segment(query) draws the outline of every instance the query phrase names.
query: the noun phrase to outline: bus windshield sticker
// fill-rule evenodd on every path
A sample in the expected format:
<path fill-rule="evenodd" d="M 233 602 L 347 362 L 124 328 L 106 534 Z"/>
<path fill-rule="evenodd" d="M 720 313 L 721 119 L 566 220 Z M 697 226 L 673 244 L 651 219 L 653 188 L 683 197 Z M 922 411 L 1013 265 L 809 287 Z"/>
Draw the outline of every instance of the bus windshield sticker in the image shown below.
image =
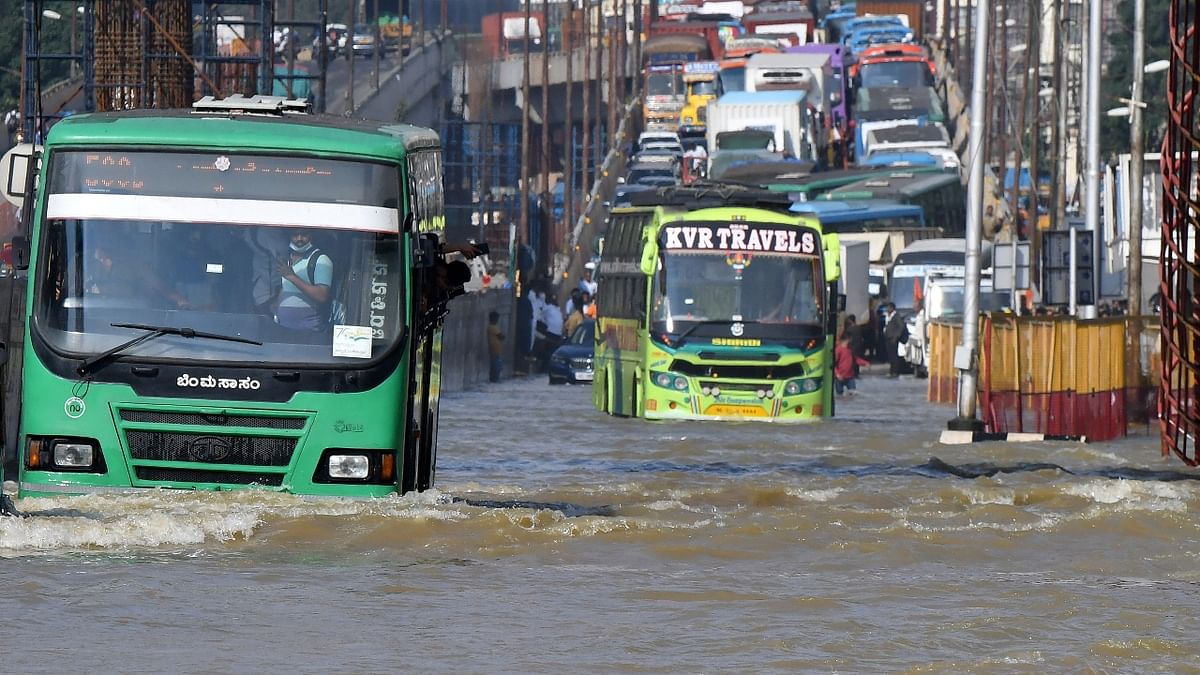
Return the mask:
<path fill-rule="evenodd" d="M 367 326 L 336 325 L 333 332 L 332 355 L 338 357 L 363 358 L 367 359 L 371 358 L 372 342 L 372 329 Z"/>
<path fill-rule="evenodd" d="M 818 250 L 816 234 L 812 230 L 785 226 L 776 227 L 733 223 L 728 225 L 708 224 L 694 224 L 664 227 L 664 246 L 669 250 L 757 251 L 800 254 L 815 254 Z"/>

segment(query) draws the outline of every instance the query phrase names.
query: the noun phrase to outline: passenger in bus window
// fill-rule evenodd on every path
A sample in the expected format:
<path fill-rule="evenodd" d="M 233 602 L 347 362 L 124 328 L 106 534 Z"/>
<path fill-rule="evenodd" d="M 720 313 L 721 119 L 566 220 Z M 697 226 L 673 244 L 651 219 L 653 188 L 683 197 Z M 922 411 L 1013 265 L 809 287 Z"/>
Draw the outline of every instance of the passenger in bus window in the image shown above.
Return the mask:
<path fill-rule="evenodd" d="M 158 301 L 165 301 L 178 308 L 185 308 L 189 306 L 186 298 L 166 283 L 146 265 L 123 257 L 122 253 L 126 248 L 115 246 L 107 242 L 97 242 L 92 249 L 92 254 L 86 268 L 84 289 L 86 294 L 121 299 L 137 305 L 154 304 Z M 147 291 L 152 292 L 155 297 L 146 298 Z"/>
<path fill-rule="evenodd" d="M 299 330 L 320 331 L 328 325 L 328 304 L 331 298 L 330 289 L 334 272 L 332 260 L 313 245 L 310 232 L 302 227 L 291 231 L 288 255 L 277 260 L 276 269 L 282 280 L 278 302 L 275 313 L 277 323 L 282 326 Z"/>

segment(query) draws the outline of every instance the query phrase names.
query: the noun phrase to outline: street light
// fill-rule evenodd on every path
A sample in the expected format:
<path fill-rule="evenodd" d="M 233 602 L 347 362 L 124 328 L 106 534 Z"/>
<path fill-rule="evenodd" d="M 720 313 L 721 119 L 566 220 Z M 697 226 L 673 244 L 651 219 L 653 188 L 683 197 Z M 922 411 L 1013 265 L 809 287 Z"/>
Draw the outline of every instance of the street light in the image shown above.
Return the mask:
<path fill-rule="evenodd" d="M 1127 117 L 1131 115 L 1132 110 L 1130 106 L 1120 106 L 1122 107 L 1117 107 L 1107 110 L 1105 114 L 1110 117 Z"/>
<path fill-rule="evenodd" d="M 59 20 L 63 17 L 59 12 L 49 9 L 43 9 L 42 15 L 46 18 L 54 20 Z"/>
<path fill-rule="evenodd" d="M 1144 66 L 1143 72 L 1149 74 L 1161 72 L 1169 68 L 1170 64 L 1169 60 L 1158 60 Z"/>

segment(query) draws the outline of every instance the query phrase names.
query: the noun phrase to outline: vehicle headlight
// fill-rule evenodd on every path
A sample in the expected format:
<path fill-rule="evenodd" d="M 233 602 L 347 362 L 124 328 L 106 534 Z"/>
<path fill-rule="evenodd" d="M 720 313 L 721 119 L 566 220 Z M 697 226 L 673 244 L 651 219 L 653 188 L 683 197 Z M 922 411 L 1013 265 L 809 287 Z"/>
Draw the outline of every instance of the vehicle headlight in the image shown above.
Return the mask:
<path fill-rule="evenodd" d="M 340 479 L 366 479 L 369 474 L 369 460 L 367 456 L 359 454 L 351 455 L 338 454 L 328 456 L 328 473 L 331 478 Z"/>
<path fill-rule="evenodd" d="M 53 461 L 56 466 L 64 468 L 79 468 L 90 467 L 94 461 L 94 448 L 89 444 L 70 442 L 54 442 L 53 447 Z"/>
<path fill-rule="evenodd" d="M 685 116 L 683 119 L 683 123 L 686 124 L 691 124 L 695 122 L 694 117 L 690 116 Z"/>
<path fill-rule="evenodd" d="M 784 395 L 795 395 L 805 393 L 811 393 L 820 389 L 822 382 L 822 378 L 806 378 L 802 379 L 791 380 L 785 384 L 784 391 Z"/>
<path fill-rule="evenodd" d="M 651 381 L 658 386 L 667 389 L 672 389 L 679 392 L 687 391 L 689 384 L 687 378 L 666 372 L 651 373 Z"/>

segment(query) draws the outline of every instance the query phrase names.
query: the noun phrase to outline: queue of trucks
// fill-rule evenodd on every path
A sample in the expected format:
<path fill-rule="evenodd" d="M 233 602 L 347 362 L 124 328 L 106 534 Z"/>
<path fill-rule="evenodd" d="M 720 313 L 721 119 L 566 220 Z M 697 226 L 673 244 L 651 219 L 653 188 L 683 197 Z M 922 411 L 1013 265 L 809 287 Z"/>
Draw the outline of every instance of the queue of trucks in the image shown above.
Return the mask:
<path fill-rule="evenodd" d="M 913 331 L 923 330 L 927 319 L 915 297 L 954 283 L 954 265 L 924 266 L 918 279 L 904 276 L 918 268 L 901 266 L 898 278 L 894 264 L 899 257 L 963 259 L 966 210 L 960 159 L 953 147 L 933 58 L 920 39 L 935 21 L 936 5 L 898 0 L 841 3 L 834 9 L 826 0 L 765 0 L 745 2 L 682 0 L 659 4 L 656 19 L 645 17 L 642 59 L 643 125 L 655 142 L 639 143 L 640 152 L 621 189 L 623 195 L 673 182 L 734 183 L 788 193 L 797 212 L 816 215 L 825 229 L 844 237 L 841 287 L 851 312 L 874 318 L 878 307 L 895 296 Z M 926 344 L 919 335 L 905 354 L 918 374 L 923 373 Z M 677 152 L 662 147 L 662 134 L 678 142 Z"/>

